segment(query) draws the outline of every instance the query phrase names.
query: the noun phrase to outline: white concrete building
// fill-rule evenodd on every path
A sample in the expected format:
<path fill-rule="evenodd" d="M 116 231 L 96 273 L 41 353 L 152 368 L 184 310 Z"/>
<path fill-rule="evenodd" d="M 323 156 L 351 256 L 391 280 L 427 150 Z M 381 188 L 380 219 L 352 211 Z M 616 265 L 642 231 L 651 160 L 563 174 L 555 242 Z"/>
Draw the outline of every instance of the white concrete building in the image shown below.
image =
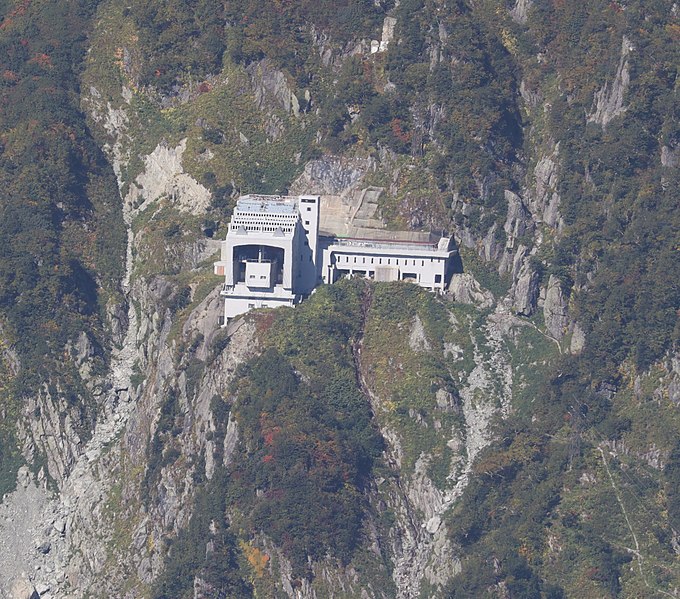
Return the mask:
<path fill-rule="evenodd" d="M 246 195 L 239 199 L 233 213 L 226 238 L 221 248 L 221 259 L 215 263 L 215 274 L 225 277 L 222 294 L 225 299 L 224 316 L 225 321 L 254 308 L 294 305 L 311 292 L 317 284 L 317 266 L 319 207 L 319 196 L 284 197 L 274 196 Z"/>
<path fill-rule="evenodd" d="M 323 249 L 322 280 L 326 283 L 333 283 L 344 276 L 352 276 L 357 275 L 383 282 L 403 280 L 412 282 L 433 291 L 444 291 L 447 284 L 452 262 L 451 258 L 456 254 L 455 245 L 451 238 L 407 232 L 375 231 L 384 234 L 372 239 L 364 238 L 322 238 Z"/>
<path fill-rule="evenodd" d="M 224 322 L 253 308 L 294 305 L 310 294 L 318 284 L 335 282 L 345 276 L 362 276 L 379 281 L 407 280 L 433 291 L 443 291 L 448 283 L 456 250 L 453 239 L 428 233 L 400 232 L 354 225 L 354 218 L 362 208 L 353 207 L 348 222 L 333 216 L 324 220 L 327 230 L 319 231 L 321 196 L 303 195 L 294 197 L 280 196 L 247 195 L 238 199 L 221 252 L 221 259 L 215 263 L 215 274 L 223 276 Z"/>

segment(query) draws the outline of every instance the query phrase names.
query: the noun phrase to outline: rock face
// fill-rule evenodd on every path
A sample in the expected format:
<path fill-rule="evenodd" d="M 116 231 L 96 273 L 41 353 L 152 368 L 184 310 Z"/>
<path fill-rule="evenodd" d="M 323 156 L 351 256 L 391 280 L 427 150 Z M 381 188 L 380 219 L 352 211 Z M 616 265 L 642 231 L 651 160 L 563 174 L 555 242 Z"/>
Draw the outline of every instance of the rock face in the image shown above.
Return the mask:
<path fill-rule="evenodd" d="M 539 291 L 538 281 L 538 277 L 527 258 L 523 260 L 518 277 L 512 291 L 512 303 L 514 311 L 518 314 L 529 316 L 535 311 L 536 303 Z"/>
<path fill-rule="evenodd" d="M 620 61 L 613 82 L 607 81 L 604 85 L 595 95 L 594 101 L 595 105 L 593 112 L 588 117 L 588 121 L 598 123 L 604 128 L 611 120 L 625 112 L 626 108 L 624 104 L 626 92 L 630 83 L 629 62 L 629 57 L 631 52 L 634 48 L 629 39 L 624 36 L 622 39 Z"/>
<path fill-rule="evenodd" d="M 562 292 L 560 281 L 552 274 L 549 279 L 543 309 L 546 328 L 555 339 L 561 340 L 565 333 L 569 320 L 567 308 Z"/>
<path fill-rule="evenodd" d="M 663 145 L 661 149 L 661 162 L 663 166 L 670 168 L 677 168 L 680 164 L 680 148 L 675 147 L 673 146 Z"/>
<path fill-rule="evenodd" d="M 373 163 L 369 160 L 351 159 L 352 160 L 327 157 L 323 159 L 314 160 L 307 163 L 301 176 L 291 185 L 290 194 L 309 193 L 335 195 L 345 193 L 356 187 L 371 167 Z"/>
<path fill-rule="evenodd" d="M 505 189 L 504 196 L 508 206 L 506 221 L 504 225 L 504 230 L 506 234 L 509 247 L 515 246 L 515 241 L 526 235 L 531 233 L 533 224 L 530 214 L 522 199 L 517 194 Z"/>
<path fill-rule="evenodd" d="M 583 331 L 579 324 L 575 322 L 572 333 L 572 337 L 570 345 L 570 352 L 573 354 L 580 354 L 585 346 L 586 339 Z"/>
<path fill-rule="evenodd" d="M 26 573 L 34 574 L 33 556 L 38 562 L 44 554 L 40 549 L 55 532 L 47 523 L 40 523 L 41 515 L 48 501 L 48 494 L 44 488 L 38 488 L 34 483 L 27 467 L 19 469 L 17 489 L 4 499 L 0 507 L 0 569 L 0 596 L 15 597 L 23 599 L 30 597 L 34 589 L 33 585 L 26 577 Z"/>
<path fill-rule="evenodd" d="M 135 180 L 126 197 L 126 205 L 143 210 L 149 203 L 162 197 L 168 198 L 178 209 L 194 214 L 204 213 L 210 204 L 211 194 L 207 189 L 183 171 L 182 158 L 188 140 L 184 138 L 177 147 L 171 148 L 162 143 L 157 146 L 152 153 L 144 158 L 145 169 Z"/>
<path fill-rule="evenodd" d="M 257 105 L 260 110 L 275 108 L 282 110 L 287 114 L 292 112 L 295 116 L 299 116 L 299 101 L 290 85 L 286 76 L 283 72 L 275 68 L 270 59 L 264 59 L 259 62 L 254 63 L 247 68 L 248 75 L 250 75 Z"/>
<path fill-rule="evenodd" d="M 39 599 L 39 595 L 35 587 L 26 579 L 19 579 L 14 584 L 9 594 L 9 599 Z"/>
<path fill-rule="evenodd" d="M 379 43 L 377 51 L 382 52 L 386 51 L 390 43 L 394 37 L 394 33 L 397 22 L 396 18 L 387 16 L 384 20 L 381 39 Z"/>
<path fill-rule="evenodd" d="M 413 322 L 409 339 L 409 344 L 412 350 L 417 351 L 430 351 L 431 347 L 425 333 L 423 324 L 418 315 L 416 315 Z"/>
<path fill-rule="evenodd" d="M 674 404 L 679 405 L 680 403 L 680 353 L 677 353 L 670 358 L 670 368 L 667 369 L 670 371 L 670 381 L 668 385 L 668 394 L 670 399 Z"/>
<path fill-rule="evenodd" d="M 454 301 L 467 304 L 473 304 L 480 308 L 486 308 L 491 307 L 494 303 L 493 294 L 487 290 L 483 289 L 471 273 L 467 273 L 453 274 L 449 285 L 448 292 Z"/>
<path fill-rule="evenodd" d="M 622 386 L 596 389 L 624 418 L 605 419 L 598 432 L 632 423 L 607 449 L 619 457 L 609 474 L 603 450 L 576 410 L 559 413 L 573 385 L 554 368 L 579 362 L 579 374 L 589 367 L 587 349 L 602 350 L 601 337 L 586 338 L 598 310 L 581 309 L 589 288 L 605 281 L 610 230 L 625 230 L 621 252 L 638 252 L 635 236 L 655 224 L 646 218 L 625 229 L 672 186 L 680 158 L 672 105 L 671 47 L 654 70 L 644 71 L 646 49 L 676 33 L 678 6 L 628 6 L 620 1 L 589 9 L 583 32 L 568 7 L 518 0 L 497 4 L 427 2 L 412 16 L 405 2 L 338 3 L 337 12 L 315 26 L 306 21 L 329 10 L 320 4 L 299 19 L 294 3 L 273 2 L 285 19 L 219 14 L 200 31 L 186 32 L 192 44 L 185 56 L 142 55 L 147 38 L 179 15 L 165 2 L 157 16 L 119 2 L 97 2 L 78 90 L 88 126 L 116 173 L 128 236 L 125 276 L 111 297 L 101 297 L 102 327 L 69 330 L 57 350 L 73 370 L 76 392 L 55 377 L 23 402 L 16 436 L 29 468 L 19 469 L 17 488 L 0 502 L 0 597 L 65 599 L 154 597 L 153 585 L 168 567 L 205 491 L 221 483 L 243 451 L 255 457 L 234 398 L 244 364 L 271 344 L 290 357 L 299 346 L 276 339 L 279 312 L 260 311 L 221 330 L 219 280 L 211 278 L 210 257 L 216 248 L 203 234 L 222 234 L 236 193 L 273 191 L 322 194 L 340 220 L 349 214 L 356 226 L 448 230 L 460 243 L 463 272 L 453 274 L 446 295 L 434 299 L 424 294 L 405 309 L 397 284 L 380 300 L 401 318 L 369 320 L 379 283 L 345 304 L 340 324 L 325 316 L 328 304 L 315 304 L 311 320 L 291 324 L 302 343 L 328 334 L 331 326 L 347 327 L 353 334 L 327 352 L 347 359 L 352 400 L 371 404 L 366 417 L 383 438 L 353 499 L 363 515 L 358 548 L 342 560 L 328 554 L 294 567 L 265 531 L 246 526 L 237 499 L 225 508 L 237 541 L 262 551 L 252 562 L 244 546 L 235 545 L 244 574 L 262 597 L 395 599 L 442 598 L 451 579 L 503 535 L 495 530 L 474 547 L 455 544 L 458 512 L 482 481 L 480 463 L 510 460 L 512 476 L 490 472 L 492 494 L 511 485 L 517 472 L 541 472 L 553 441 L 569 452 L 568 499 L 545 517 L 556 514 L 539 552 L 520 550 L 547 596 L 552 566 L 564 560 L 558 536 L 572 515 L 561 507 L 577 506 L 579 524 L 591 529 L 588 510 L 600 498 L 625 509 L 606 536 L 617 564 L 626 552 L 634 561 L 609 578 L 633 596 L 672 578 L 660 556 L 680 552 L 679 534 L 657 530 L 631 500 L 648 489 L 659 489 L 644 511 L 668 509 L 673 497 L 664 480 L 680 397 L 680 355 L 670 351 L 646 373 L 629 373 L 633 363 L 619 364 Z M 646 133 L 654 156 L 621 170 L 608 153 L 617 122 Z M 7 422 L 4 373 L 15 377 L 23 369 L 0 324 L 0 427 Z M 171 72 L 174 64 L 212 53 L 211 44 L 227 46 L 214 63 L 221 72 L 197 82 L 194 67 Z M 499 521 L 523 515 L 524 496 L 478 515 Z M 637 458 L 660 476 L 644 488 L 628 487 Z M 589 39 L 613 49 L 603 77 L 601 55 L 576 63 Z M 224 596 L 202 571 L 193 580 L 194 598 Z M 16 154 L 7 142 L 24 135 L 21 128 L 0 134 L 0 162 L 11 164 Z M 591 585 L 610 573 L 587 564 L 572 579 Z M 553 419 L 560 432 L 515 444 L 518 430 L 548 430 Z M 571 454 L 580 452 L 587 467 L 597 461 L 598 470 L 572 477 Z M 27 81 L 6 70 L 2 94 L 15 95 Z M 580 229 L 573 262 L 550 263 L 554 256 L 562 258 Z M 555 23 L 569 24 L 569 38 L 582 36 L 575 54 Z M 500 578 L 504 559 L 489 552 L 485 564 Z M 96 237 L 100 233 L 75 216 L 66 225 Z M 198 538 L 198 556 L 217 554 L 215 543 Z M 370 340 L 380 329 L 393 331 L 371 355 Z M 507 599 L 516 592 L 502 583 L 484 591 Z M 570 269 L 575 288 L 570 292 L 553 273 Z M 20 22 L 8 17 L 0 28 L 1 41 Z M 606 596 L 605 586 L 576 590 L 584 596 Z M 70 132 L 59 124 L 44 138 L 60 140 Z M 153 87 L 176 76 L 175 90 L 163 92 Z M 309 303 L 344 291 L 319 289 Z M 335 387 L 320 402 L 345 401 Z M 651 97 L 654 118 L 638 118 Z M 51 67 L 30 60 L 35 77 Z M 155 78 L 151 61 L 169 59 Z M 302 361 L 293 364 L 301 381 L 308 374 Z M 285 29 L 269 43 L 269 26 Z M 639 56 L 623 32 L 641 43 Z M 203 3 L 182 3 L 189 13 Z M 87 270 L 100 268 L 87 254 Z M 336 361 L 321 373 L 335 374 Z M 654 428 L 667 418 L 674 426 Z"/>
<path fill-rule="evenodd" d="M 515 6 L 511 9 L 510 13 L 512 17 L 516 22 L 521 24 L 525 24 L 527 20 L 527 14 L 533 3 L 532 0 L 516 0 Z"/>
<path fill-rule="evenodd" d="M 559 145 L 555 145 L 552 152 L 541 157 L 538 161 L 533 172 L 534 180 L 533 193 L 529 194 L 532 198 L 530 204 L 530 210 L 537 221 L 553 228 L 560 228 L 561 219 L 559 213 L 560 196 L 557 192 L 559 178 L 558 167 Z"/>
<path fill-rule="evenodd" d="M 28 531 L 28 537 L 17 536 L 28 551 L 7 545 L 18 557 L 0 574 L 12 581 L 40 566 L 35 588 L 49 587 L 52 597 L 75 599 L 94 592 L 117 597 L 124 586 L 129 589 L 126 599 L 143 596 L 163 569 L 169 543 L 191 519 L 195 478 L 212 479 L 220 463 L 228 465 L 240 441 L 236 419 L 228 414 L 223 443 L 217 446 L 213 398 L 224 397 L 240 365 L 258 352 L 258 329 L 247 319 L 228 331 L 219 330 L 220 299 L 217 285 L 193 301 L 200 284 L 188 286 L 189 308 L 169 308 L 180 291 L 178 281 L 162 271 L 147 272 L 139 261 L 147 234 L 137 219 L 160 197 L 181 214 L 201 215 L 210 204 L 210 193 L 184 172 L 182 160 L 188 140 L 176 146 L 161 143 L 144 160 L 144 167 L 125 198 L 125 218 L 129 228 L 125 289 L 128 304 L 111 307 L 109 315 L 119 346 L 114 352 L 100 399 L 102 409 L 89 438 L 79 438 L 66 406 L 37 396 L 30 408 L 44 410 L 43 422 L 24 436 L 70 439 L 67 445 L 55 444 L 48 456 L 47 470 L 60 484 L 56 497 L 25 473 L 26 484 L 4 503 L 17 527 Z M 461 427 L 446 426 L 438 416 L 428 425 L 414 409 L 410 416 L 425 431 L 435 430 L 453 456 L 444 482 L 433 480 L 432 470 L 440 456 L 421 450 L 407 472 L 405 432 L 383 421 L 380 428 L 388 446 L 384 456 L 390 480 L 371 482 L 365 499 L 376 515 L 388 509 L 396 515 L 393 528 L 385 537 L 378 537 L 378 521 L 368 516 L 365 528 L 372 554 L 383 560 L 380 573 L 388 581 L 384 587 L 363 580 L 352 565 L 342 566 L 329 558 L 313 565 L 314 582 L 295 580 L 281 550 L 265 539 L 262 543 L 276 559 L 269 571 L 279 590 L 292 598 L 329 596 L 321 588 L 343 589 L 346 596 L 415 598 L 432 588 L 435 597 L 461 568 L 459 552 L 450 540 L 445 517 L 466 488 L 474 459 L 493 439 L 493 419 L 507 415 L 515 376 L 502 348 L 516 333 L 518 325 L 507 304 L 518 314 L 529 315 L 536 310 L 539 278 L 531 266 L 528 242 L 536 233 L 539 213 L 550 227 L 557 227 L 556 162 L 548 157 L 536 171 L 542 183 L 538 194 L 505 192 L 508 209 L 506 223 L 493 225 L 482 240 L 470 238 L 488 260 L 498 260 L 512 283 L 508 298 L 496 298 L 469 273 L 453 275 L 447 299 L 484 311 L 473 331 L 464 331 L 470 348 L 432 338 L 421 318 L 416 314 L 403 330 L 409 349 L 426 360 L 443 353 L 445 360 L 471 359 L 470 371 L 454 383 L 461 396 L 446 388 L 437 389 L 435 411 L 459 416 Z M 375 167 L 375 158 L 323 158 L 309 162 L 289 191 L 338 195 L 354 193 Z M 294 96 L 282 74 L 259 62 L 251 74 L 261 110 L 295 111 Z M 162 414 L 171 395 L 177 401 L 171 446 L 178 456 L 152 470 L 152 449 L 161 429 Z M 171 247 L 181 273 L 187 276 L 200 270 L 213 249 L 205 239 Z M 561 330 L 563 297 L 553 288 L 546 297 L 546 324 Z M 70 347 L 84 373 L 93 350 L 86 336 L 75 336 Z M 366 395 L 377 411 L 393 399 L 366 383 Z M 203 579 L 195 579 L 195 596 L 209 596 L 213 591 Z M 121 135 L 126 121 L 120 114 L 115 119 L 114 135 Z M 361 363 L 360 351 L 356 361 L 368 380 L 370 367 Z M 25 516 L 19 516 L 18 505 L 32 506 Z M 451 318 L 451 329 L 462 328 L 462 324 Z M 1 526 L 3 539 L 12 528 Z"/>

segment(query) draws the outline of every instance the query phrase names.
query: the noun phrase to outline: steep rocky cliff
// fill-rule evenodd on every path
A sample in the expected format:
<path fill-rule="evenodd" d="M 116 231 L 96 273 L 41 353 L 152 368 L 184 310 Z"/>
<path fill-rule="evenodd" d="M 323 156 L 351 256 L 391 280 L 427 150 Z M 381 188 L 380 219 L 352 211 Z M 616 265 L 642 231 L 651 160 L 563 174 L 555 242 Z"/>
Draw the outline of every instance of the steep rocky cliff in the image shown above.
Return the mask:
<path fill-rule="evenodd" d="M 677 106 L 677 8 L 598 2 L 574 8 L 555 2 L 387 2 L 311 3 L 203 2 L 196 6 L 106 0 L 91 14 L 77 3 L 50 19 L 29 3 L 1 5 L 0 40 L 6 48 L 0 152 L 3 182 L 0 269 L 0 484 L 0 592 L 10 597 L 351 597 L 451 597 L 678 596 L 680 496 L 678 311 Z M 369 194 L 372 218 L 388 226 L 451 231 L 459 243 L 461 262 L 445 296 L 435 297 L 411 286 L 350 281 L 323 288 L 295 310 L 258 311 L 220 329 L 218 284 L 210 265 L 239 192 L 323 193 L 332 202 Z M 34 117 L 18 103 L 23 88 L 43 77 L 46 95 L 59 88 L 67 98 L 36 140 Z M 47 297 L 53 313 L 36 325 L 28 307 Z M 35 172 L 25 155 L 58 165 L 39 172 L 46 189 L 32 183 Z M 30 220 L 21 210 L 37 195 L 47 218 Z M 85 42 L 60 25 L 78 17 L 89 34 Z M 39 48 L 31 22 L 61 42 Z M 47 230 L 35 248 L 22 237 L 29 225 Z M 44 287 L 34 282 L 30 269 L 39 269 Z M 68 58 L 55 48 L 74 47 Z"/>

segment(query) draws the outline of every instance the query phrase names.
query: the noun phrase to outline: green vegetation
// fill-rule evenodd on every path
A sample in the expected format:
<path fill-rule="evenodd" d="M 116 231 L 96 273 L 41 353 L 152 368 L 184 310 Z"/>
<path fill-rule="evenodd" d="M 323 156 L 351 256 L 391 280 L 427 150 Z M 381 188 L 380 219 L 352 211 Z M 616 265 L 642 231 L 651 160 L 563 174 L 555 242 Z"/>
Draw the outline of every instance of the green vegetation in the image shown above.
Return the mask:
<path fill-rule="evenodd" d="M 144 167 L 144 159 L 160 142 L 172 147 L 187 139 L 183 168 L 214 193 L 208 214 L 189 218 L 160 197 L 134 221 L 137 276 L 161 292 L 157 308 L 175 319 L 169 336 L 191 397 L 199 388 L 204 364 L 195 356 L 202 337 L 182 338 L 185 319 L 213 285 L 203 266 L 191 271 L 186 249 L 202 235 L 222 232 L 237 192 L 285 192 L 309 160 L 323 153 L 374 160 L 369 182 L 383 187 L 381 214 L 391 225 L 461 231 L 477 247 L 494 225 L 498 244 L 505 243 L 506 189 L 523 196 L 543 241 L 531 259 L 543 282 L 555 274 L 587 341 L 581 355 L 571 356 L 543 334 L 538 319 L 513 328 L 498 351 L 487 337 L 488 313 L 443 302 L 414 287 L 350 281 L 320 289 L 300 308 L 255 316 L 263 354 L 244 367 L 230 397 L 212 400 L 219 442 L 230 410 L 238 420 L 241 442 L 231 464 L 208 482 L 195 466 L 196 502 L 193 518 L 168 550 L 165 573 L 152 591 L 157 598 L 190 596 L 196 575 L 225 596 L 248 597 L 266 565 L 262 535 L 279 545 L 298 577 L 310 576 L 308 558 L 360 562 L 369 579 L 390 570 L 388 555 L 366 555 L 361 523 L 369 508 L 365 490 L 389 470 L 380 460 L 383 448 L 376 422 L 395 430 L 402 450 L 404 477 L 421 467 L 442 491 L 455 484 L 460 458 L 445 439 L 466 439 L 457 385 L 471 376 L 476 355 L 487 361 L 502 350 L 514 373 L 513 404 L 507 418 L 496 423 L 495 441 L 476 458 L 466 491 L 446 519 L 453 542 L 461 548 L 463 570 L 445 590 L 452 597 L 646 596 L 677 585 L 676 539 L 680 526 L 680 423 L 662 364 L 680 342 L 680 244 L 677 73 L 680 26 L 667 1 L 567 3 L 533 0 L 525 24 L 514 21 L 501 0 L 304 1 L 94 2 L 0 2 L 0 352 L 16 349 L 20 370 L 0 363 L 0 495 L 11 487 L 20 460 L 13 428 L 25 395 L 47 382 L 54 397 L 66 398 L 80 438 L 86 440 L 97 413 L 65 346 L 85 330 L 96 349 L 95 370 L 103 373 L 110 350 L 102 310 L 118 302 L 125 238 L 116 181 L 99 147 L 112 142 L 102 120 L 86 122 L 81 110 L 124 110 L 128 121 L 122 143 L 124 194 Z M 139 483 L 150 507 L 163 466 L 193 467 L 178 445 L 183 420 L 178 387 L 169 385 Z M 561 222 L 555 229 L 541 221 L 533 169 L 547 154 L 553 156 Z M 497 265 L 462 250 L 463 264 L 500 301 L 512 282 L 497 275 Z M 604 126 L 593 117 L 625 63 L 631 78 L 618 112 Z M 398 20 L 387 52 L 354 52 L 360 40 L 378 39 L 387 14 Z M 211 343 L 209 361 L 230 344 L 222 332 Z M 120 545 L 130 544 L 129 532 L 120 526 L 115 533 Z M 387 529 L 395 515 L 387 508 L 378 521 Z M 496 380 L 487 391 L 491 397 L 504 381 Z M 632 48 L 622 63 L 623 38 Z"/>
<path fill-rule="evenodd" d="M 243 573 L 246 569 L 235 537 L 230 530 L 225 514 L 225 495 L 229 482 L 223 469 L 219 469 L 211 481 L 197 493 L 194 508 L 187 528 L 182 531 L 170 547 L 164 571 L 153 586 L 151 597 L 155 599 L 186 599 L 194 597 L 194 580 L 197 576 L 213 596 L 237 599 L 245 599 L 253 596 L 251 586 L 244 578 Z"/>
<path fill-rule="evenodd" d="M 11 430 L 2 430 L 0 437 L 0 497 L 14 489 L 16 482 L 16 474 L 18 469 L 22 462 L 17 446 L 15 436 Z"/>
<path fill-rule="evenodd" d="M 232 484 L 230 494 L 243 518 L 241 527 L 265 532 L 281 547 L 299 577 L 308 575 L 307 555 L 317 561 L 329 553 L 347 564 L 361 539 L 360 530 L 365 501 L 361 492 L 369 478 L 374 460 L 382 453 L 382 440 L 372 424 L 370 408 L 357 386 L 351 351 L 353 325 L 347 318 L 352 303 L 359 304 L 361 290 L 356 284 L 321 289 L 304 305 L 272 324 L 271 339 L 284 353 L 274 347 L 267 350 L 244 369 L 237 382 L 235 413 L 243 443 L 231 470 Z M 305 344 L 290 326 L 290 317 L 308 323 L 304 328 L 318 340 L 306 336 Z M 302 381 L 292 365 L 304 372 Z"/>
<path fill-rule="evenodd" d="M 96 348 L 95 369 L 104 369 L 109 345 L 102 316 L 108 301 L 120 301 L 118 286 L 122 275 L 125 238 L 114 174 L 88 131 L 78 105 L 80 63 L 84 57 L 86 36 L 96 3 L 74 1 L 57 4 L 39 1 L 3 4 L 0 16 L 0 315 L 4 339 L 10 339 L 22 367 L 0 393 L 3 424 L 0 434 L 0 479 L 10 480 L 16 467 L 12 427 L 24 397 L 49 380 L 75 409 L 72 415 L 86 440 L 94 412 L 72 360 L 63 348 L 85 330 Z"/>
<path fill-rule="evenodd" d="M 193 80 L 200 81 L 210 75 L 219 72 L 225 50 L 233 61 L 247 64 L 267 56 L 272 58 L 301 80 L 306 75 L 303 64 L 308 51 L 297 32 L 309 23 L 314 23 L 322 29 L 329 31 L 338 41 L 345 42 L 363 33 L 372 34 L 380 23 L 380 11 L 369 0 L 346 0 L 342 2 L 312 0 L 290 3 L 271 1 L 264 3 L 253 0 L 232 0 L 223 4 L 212 0 L 204 0 L 190 7 L 178 1 L 167 2 L 161 7 L 136 0 L 129 4 L 129 13 L 141 34 L 141 42 L 149 52 L 142 71 L 142 83 L 154 85 L 163 91 L 173 91 L 173 86 Z"/>
<path fill-rule="evenodd" d="M 252 450 L 237 461 L 231 475 L 235 480 L 232 491 L 255 528 L 267 532 L 289 557 L 298 577 L 307 573 L 307 555 L 319 560 L 328 552 L 348 562 L 359 538 L 361 512 L 358 491 L 370 471 L 371 462 L 380 448 L 371 427 L 367 406 L 354 388 L 340 382 L 330 383 L 323 397 L 315 398 L 298 382 L 292 369 L 275 350 L 270 350 L 255 362 L 246 375 L 251 385 L 239 393 L 236 416 L 243 432 L 243 440 Z"/>
<path fill-rule="evenodd" d="M 443 344 L 458 341 L 470 352 L 470 340 L 452 335 L 450 316 L 444 304 L 425 291 L 414 285 L 405 282 L 374 286 L 367 317 L 362 352 L 366 384 L 381 400 L 382 410 L 375 416 L 384 420 L 400 434 L 404 456 L 402 467 L 405 473 L 412 472 L 421 455 L 437 465 L 429 468 L 437 485 L 444 489 L 452 481 L 447 481 L 450 454 L 445 438 L 437 430 L 463 429 L 461 414 L 439 405 L 438 396 L 450 397 L 455 404 L 460 404 L 452 373 L 463 365 L 448 363 Z"/>
<path fill-rule="evenodd" d="M 38 3 L 5 19 L 0 36 L 1 68 L 5 74 L 0 89 L 0 294 L 0 308 L 16 338 L 16 343 L 26 374 L 44 376 L 56 366 L 49 358 L 59 352 L 66 341 L 85 328 L 101 335 L 100 298 L 114 292 L 121 275 L 124 236 L 113 174 L 100 151 L 89 136 L 72 96 L 78 87 L 76 66 L 84 50 L 82 32 L 87 30 L 92 6 L 73 2 L 59 5 Z"/>
<path fill-rule="evenodd" d="M 677 111 L 674 85 L 678 54 L 673 25 L 661 5 L 637 6 L 630 11 L 615 11 L 607 2 L 595 2 L 574 11 L 559 9 L 546 18 L 544 6 L 539 5 L 526 35 L 542 52 L 565 59 L 547 68 L 565 77 L 570 99 L 556 98 L 547 127 L 560 144 L 564 176 L 560 184 L 562 212 L 568 227 L 556 246 L 550 269 L 561 277 L 565 288 L 587 284 L 588 292 L 576 293 L 576 314 L 586 329 L 595 377 L 614 378 L 619 364 L 631 356 L 639 368 L 646 369 L 680 338 L 676 310 L 680 304 L 677 251 L 679 227 L 677 169 L 663 168 L 659 159 L 662 144 L 677 144 Z M 592 109 L 594 81 L 612 77 L 620 57 L 621 39 L 625 35 L 637 50 L 631 60 L 632 75 L 625 117 L 612 120 L 604 129 L 598 124 L 587 121 L 586 116 Z"/>
<path fill-rule="evenodd" d="M 674 435 L 661 432 L 665 429 L 677 431 L 678 421 L 663 403 L 650 406 L 651 397 L 634 395 L 629 388 L 609 399 L 604 392 L 589 392 L 580 378 L 566 374 L 570 368 L 588 368 L 579 359 L 564 358 L 554 366 L 558 373 L 538 390 L 530 412 L 521 410 L 499 425 L 498 441 L 483 451 L 474 464 L 474 473 L 461 501 L 448 516 L 452 539 L 461 545 L 466 556 L 461 575 L 455 578 L 448 591 L 451 597 L 475 595 L 474 589 L 502 583 L 517 584 L 518 574 L 506 568 L 504 560 L 521 560 L 525 567 L 519 596 L 570 596 L 576 592 L 606 596 L 632 596 L 665 587 L 678 573 L 667 569 L 671 550 L 671 534 L 659 499 L 660 487 L 667 484 L 669 517 L 676 498 L 673 480 L 674 465 L 667 466 L 665 477 L 632 456 L 648 451 L 651 443 L 667 454 L 675 445 Z M 620 545 L 628 547 L 638 542 L 644 561 L 641 575 L 632 575 L 639 570 L 622 567 L 636 557 Z M 660 407 L 666 415 L 654 442 L 647 436 L 654 426 L 649 418 L 658 419 Z M 614 439 L 628 450 L 625 455 L 610 454 L 604 444 Z M 501 563 L 500 569 L 489 565 L 490 554 Z M 651 394 L 656 387 L 653 381 L 648 381 Z"/>

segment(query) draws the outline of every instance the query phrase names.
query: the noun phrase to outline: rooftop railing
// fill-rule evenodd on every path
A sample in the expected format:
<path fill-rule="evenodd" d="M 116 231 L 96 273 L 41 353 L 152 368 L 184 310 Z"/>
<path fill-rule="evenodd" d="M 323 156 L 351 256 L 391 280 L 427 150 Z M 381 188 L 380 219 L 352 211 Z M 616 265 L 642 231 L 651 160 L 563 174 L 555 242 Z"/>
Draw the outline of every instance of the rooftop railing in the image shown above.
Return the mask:
<path fill-rule="evenodd" d="M 379 241 L 348 239 L 343 239 L 335 239 L 331 245 L 335 245 L 347 247 L 352 247 L 374 249 L 395 249 L 407 251 L 437 251 L 438 245 L 435 243 L 424 242 L 420 243 L 393 241 Z"/>

